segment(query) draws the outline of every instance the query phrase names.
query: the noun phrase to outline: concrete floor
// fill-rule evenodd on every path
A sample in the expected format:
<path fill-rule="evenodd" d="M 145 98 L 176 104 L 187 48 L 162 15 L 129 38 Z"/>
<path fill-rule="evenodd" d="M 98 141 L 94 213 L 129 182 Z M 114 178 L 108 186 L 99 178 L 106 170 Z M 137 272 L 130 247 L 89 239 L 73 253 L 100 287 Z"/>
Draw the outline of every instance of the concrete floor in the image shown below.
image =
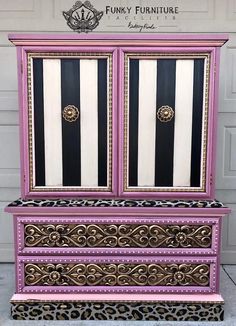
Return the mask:
<path fill-rule="evenodd" d="M 224 265 L 224 269 L 221 267 L 221 293 L 225 301 L 225 318 L 224 322 L 163 322 L 155 321 L 157 322 L 150 321 L 146 322 L 140 321 L 127 322 L 121 321 L 53 321 L 12 321 L 10 315 L 10 306 L 9 301 L 14 291 L 14 264 L 0 264 L 0 326 L 20 326 L 24 325 L 27 326 L 40 325 L 38 326 L 54 325 L 61 326 L 66 325 L 89 326 L 162 326 L 160 325 L 167 326 L 179 325 L 188 326 L 196 326 L 198 325 L 203 326 L 207 325 L 214 326 L 236 326 L 236 265 Z"/>

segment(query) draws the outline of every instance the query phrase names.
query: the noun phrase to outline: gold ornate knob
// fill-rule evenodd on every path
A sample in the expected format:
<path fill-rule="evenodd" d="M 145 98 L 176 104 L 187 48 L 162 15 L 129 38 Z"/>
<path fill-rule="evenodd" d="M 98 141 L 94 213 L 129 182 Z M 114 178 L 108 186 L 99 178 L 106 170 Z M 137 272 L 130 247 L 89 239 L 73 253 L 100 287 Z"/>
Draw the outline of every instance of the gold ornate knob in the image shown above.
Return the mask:
<path fill-rule="evenodd" d="M 157 111 L 157 118 L 162 122 L 167 122 L 171 121 L 174 116 L 174 111 L 170 106 L 166 105 L 163 105 L 165 106 L 161 106 Z"/>
<path fill-rule="evenodd" d="M 71 122 L 72 122 L 76 121 L 79 117 L 79 110 L 76 106 L 72 105 L 67 105 L 63 110 L 63 117 L 66 121 Z"/>

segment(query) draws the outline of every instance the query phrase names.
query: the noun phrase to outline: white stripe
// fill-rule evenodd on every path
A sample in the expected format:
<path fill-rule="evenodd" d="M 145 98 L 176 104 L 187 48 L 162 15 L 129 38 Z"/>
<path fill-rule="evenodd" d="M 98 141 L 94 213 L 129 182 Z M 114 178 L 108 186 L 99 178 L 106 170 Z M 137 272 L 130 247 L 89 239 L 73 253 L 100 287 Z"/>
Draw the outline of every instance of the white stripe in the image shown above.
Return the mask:
<path fill-rule="evenodd" d="M 155 140 L 156 118 L 156 90 L 157 68 L 157 60 L 139 60 L 139 101 L 138 134 L 138 186 L 154 186 L 155 182 Z"/>
<path fill-rule="evenodd" d="M 80 59 L 80 102 L 81 142 L 81 186 L 98 186 L 98 108 L 97 81 L 98 68 L 97 67 L 97 60 Z"/>
<path fill-rule="evenodd" d="M 62 140 L 61 117 L 61 65 L 59 59 L 43 59 L 43 83 L 44 105 L 44 125 L 45 147 L 45 182 L 46 186 L 62 186 Z"/>
<path fill-rule="evenodd" d="M 192 120 L 193 98 L 193 82 L 194 60 L 176 60 L 176 81 L 175 104 L 175 118 L 174 141 L 174 158 L 173 181 L 173 186 L 190 186 L 191 168 L 191 153 L 192 131 Z"/>

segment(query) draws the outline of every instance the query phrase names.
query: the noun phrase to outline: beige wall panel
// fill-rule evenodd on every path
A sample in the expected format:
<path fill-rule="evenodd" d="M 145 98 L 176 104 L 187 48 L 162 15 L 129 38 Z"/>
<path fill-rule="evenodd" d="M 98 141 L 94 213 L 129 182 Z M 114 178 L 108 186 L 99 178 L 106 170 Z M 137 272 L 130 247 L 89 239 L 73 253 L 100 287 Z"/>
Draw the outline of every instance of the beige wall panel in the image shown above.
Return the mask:
<path fill-rule="evenodd" d="M 0 50 L 0 69 L 1 73 L 0 82 L 0 91 L 13 91 L 17 90 L 17 73 L 16 68 L 17 70 L 16 59 L 16 50 L 12 47 L 1 47 Z"/>
<path fill-rule="evenodd" d="M 0 126 L 0 151 L 1 155 L 0 164 L 0 172 L 1 170 L 2 169 L 15 169 L 19 167 L 19 128 L 15 126 Z"/>
<path fill-rule="evenodd" d="M 222 234 L 223 232 L 222 251 L 222 257 L 221 262 L 224 263 L 234 263 L 235 265 L 236 258 L 235 260 L 236 254 L 236 239 L 235 235 L 236 225 L 236 204 L 231 204 L 230 206 L 232 210 L 231 214 L 225 218 L 224 217 L 223 223 Z"/>
<path fill-rule="evenodd" d="M 14 126 L 0 126 L 0 154 L 1 152 L 0 161 L 0 188 L 11 187 L 15 188 L 20 186 L 19 179 L 20 179 L 19 170 L 19 137 L 18 133 L 19 133 L 18 127 Z"/>
<path fill-rule="evenodd" d="M 236 20 L 236 0 L 227 0 L 227 19 L 232 20 Z"/>
<path fill-rule="evenodd" d="M 0 205 L 0 233 L 1 237 L 0 248 L 0 261 L 3 262 L 10 262 L 14 261 L 14 247 L 12 239 L 13 231 L 13 217 L 8 214 L 4 212 L 4 207 L 9 203 L 7 202 L 1 202 Z"/>
<path fill-rule="evenodd" d="M 180 8 L 180 19 L 188 19 L 186 20 L 193 19 L 205 19 L 210 20 L 214 19 L 215 16 L 216 2 L 215 0 L 197 0 L 199 1 L 191 0 L 182 0 L 178 2 L 178 4 Z"/>
<path fill-rule="evenodd" d="M 227 113 L 223 114 L 219 114 L 218 133 L 217 159 L 216 184 L 217 189 L 236 189 L 236 172 L 235 168 L 236 154 L 235 148 L 236 128 L 236 115 L 232 113 Z"/>
<path fill-rule="evenodd" d="M 223 47 L 221 53 L 220 86 L 219 109 L 220 112 L 236 112 L 236 34 L 230 34 L 230 39 Z"/>

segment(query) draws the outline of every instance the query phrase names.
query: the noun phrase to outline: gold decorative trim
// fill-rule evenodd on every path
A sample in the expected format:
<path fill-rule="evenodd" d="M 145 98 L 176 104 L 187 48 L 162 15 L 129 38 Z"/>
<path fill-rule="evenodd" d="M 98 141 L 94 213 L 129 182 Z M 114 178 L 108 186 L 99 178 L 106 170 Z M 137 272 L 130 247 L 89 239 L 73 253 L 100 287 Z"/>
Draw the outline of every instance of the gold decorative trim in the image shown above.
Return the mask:
<path fill-rule="evenodd" d="M 68 122 L 75 122 L 79 117 L 79 110 L 76 106 L 72 105 L 67 105 L 63 110 L 62 115 L 65 121 L 66 120 Z"/>
<path fill-rule="evenodd" d="M 25 284 L 28 286 L 209 286 L 210 270 L 210 265 L 204 264 L 143 264 L 70 264 L 66 263 L 58 264 L 43 264 L 45 263 L 35 264 L 30 263 L 25 265 Z"/>
<path fill-rule="evenodd" d="M 129 247 L 150 248 L 210 248 L 212 240 L 212 227 L 208 225 L 136 225 L 110 225 L 104 224 L 98 225 L 90 224 L 92 225 L 56 224 L 51 225 L 39 224 L 29 224 L 24 226 L 25 242 L 25 247 L 70 247 L 111 247 L 109 248 L 118 247 L 125 248 Z"/>
<path fill-rule="evenodd" d="M 123 145 L 124 149 L 123 166 L 124 166 L 123 175 L 124 192 L 135 192 L 139 191 L 144 192 L 206 192 L 206 178 L 207 142 L 209 105 L 210 66 L 211 58 L 210 53 L 164 53 L 160 54 L 154 53 L 126 53 L 124 57 L 124 136 Z M 205 77 L 204 84 L 205 98 L 203 114 L 202 158 L 201 169 L 201 187 L 149 187 L 140 186 L 134 187 L 135 186 L 130 187 L 128 184 L 128 122 L 129 102 L 128 104 L 129 95 L 128 93 L 129 87 L 129 77 L 128 73 L 129 69 L 129 59 L 133 58 L 137 59 L 159 59 L 163 58 L 176 59 L 191 59 L 200 58 L 205 59 Z"/>
<path fill-rule="evenodd" d="M 36 192 L 40 191 L 47 192 L 72 191 L 83 191 L 90 192 L 88 191 L 101 192 L 105 191 L 109 192 L 112 191 L 112 123 L 112 108 L 113 104 L 112 93 L 112 88 L 113 70 L 112 68 L 113 62 L 111 53 L 96 52 L 92 53 L 68 52 L 54 52 L 50 53 L 36 52 L 28 52 L 27 55 L 27 81 L 28 99 L 27 97 L 28 105 L 28 126 L 29 134 L 28 138 L 29 144 L 29 187 L 31 192 Z M 103 58 L 108 60 L 108 110 L 107 114 L 108 128 L 108 185 L 100 187 L 86 187 L 78 186 L 74 187 L 66 186 L 59 187 L 57 186 L 53 187 L 49 186 L 35 186 L 33 178 L 34 173 L 33 150 L 33 120 L 32 87 L 32 59 L 37 58 L 69 58 L 67 57 L 90 59 L 96 59 Z"/>
<path fill-rule="evenodd" d="M 162 106 L 157 110 L 157 118 L 162 122 L 168 122 L 172 120 L 174 116 L 174 111 L 170 106 L 166 105 Z"/>

